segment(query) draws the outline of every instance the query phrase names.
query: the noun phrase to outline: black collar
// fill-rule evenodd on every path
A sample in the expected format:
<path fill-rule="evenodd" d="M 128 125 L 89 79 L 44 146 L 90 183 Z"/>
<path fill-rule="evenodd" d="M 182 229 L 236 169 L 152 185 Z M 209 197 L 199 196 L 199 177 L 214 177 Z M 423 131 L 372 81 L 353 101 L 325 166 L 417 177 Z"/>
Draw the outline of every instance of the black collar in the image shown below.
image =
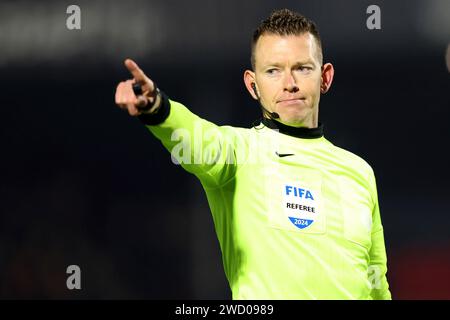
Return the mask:
<path fill-rule="evenodd" d="M 267 127 L 273 129 L 278 129 L 280 133 L 286 134 L 292 136 L 300 138 L 310 139 L 319 138 L 323 136 L 323 124 L 319 122 L 318 127 L 314 128 L 298 127 L 294 127 L 288 126 L 279 122 L 278 121 L 266 118 L 262 118 L 262 123 Z"/>

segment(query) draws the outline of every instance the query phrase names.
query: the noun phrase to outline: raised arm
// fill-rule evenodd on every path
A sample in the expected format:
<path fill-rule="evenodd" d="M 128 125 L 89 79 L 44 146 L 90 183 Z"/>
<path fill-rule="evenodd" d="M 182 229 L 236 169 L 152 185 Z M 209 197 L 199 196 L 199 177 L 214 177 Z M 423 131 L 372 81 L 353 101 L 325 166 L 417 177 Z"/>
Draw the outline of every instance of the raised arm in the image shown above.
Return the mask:
<path fill-rule="evenodd" d="M 218 126 L 197 116 L 182 104 L 169 99 L 165 93 L 156 89 L 156 85 L 139 67 L 134 61 L 127 59 L 124 64 L 134 78 L 119 83 L 116 90 L 116 104 L 121 108 L 128 111 L 129 115 L 138 117 L 147 127 L 162 143 L 171 154 L 173 161 L 182 165 L 184 169 L 194 174 L 205 184 L 212 187 L 220 185 L 227 182 L 235 175 L 238 165 L 243 162 L 248 151 L 247 142 L 243 135 L 245 131 L 229 126 Z M 142 89 L 142 94 L 136 95 L 132 87 L 138 83 Z M 236 154 L 241 153 L 241 158 Z"/>

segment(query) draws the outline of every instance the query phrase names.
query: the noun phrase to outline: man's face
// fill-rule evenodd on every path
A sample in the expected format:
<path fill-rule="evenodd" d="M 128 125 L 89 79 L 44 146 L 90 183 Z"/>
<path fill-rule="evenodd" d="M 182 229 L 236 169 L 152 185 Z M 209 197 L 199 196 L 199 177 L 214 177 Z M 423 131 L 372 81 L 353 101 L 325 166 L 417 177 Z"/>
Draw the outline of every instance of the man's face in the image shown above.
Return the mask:
<path fill-rule="evenodd" d="M 280 122 L 293 126 L 303 126 L 312 127 L 317 125 L 322 73 L 317 42 L 310 33 L 299 35 L 282 36 L 271 34 L 264 34 L 258 39 L 255 49 L 255 79 L 261 103 L 269 111 L 278 113 Z"/>

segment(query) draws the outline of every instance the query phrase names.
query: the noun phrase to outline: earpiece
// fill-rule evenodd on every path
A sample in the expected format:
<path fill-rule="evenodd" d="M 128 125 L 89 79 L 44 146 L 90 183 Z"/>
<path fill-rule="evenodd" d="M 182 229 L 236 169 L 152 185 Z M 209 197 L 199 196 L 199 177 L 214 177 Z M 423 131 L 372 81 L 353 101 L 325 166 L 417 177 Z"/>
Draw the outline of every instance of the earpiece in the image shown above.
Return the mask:
<path fill-rule="evenodd" d="M 257 97 L 259 100 L 259 95 L 256 88 L 256 84 L 253 82 L 252 81 L 251 85 L 253 89 L 254 93 Z"/>
<path fill-rule="evenodd" d="M 256 85 L 253 81 L 251 84 L 252 90 L 253 88 L 254 93 L 257 97 L 257 98 L 260 103 L 260 105 L 263 111 L 267 113 L 272 119 L 280 118 L 279 114 L 275 112 L 271 112 L 266 109 L 262 106 L 258 92 L 256 88 Z"/>

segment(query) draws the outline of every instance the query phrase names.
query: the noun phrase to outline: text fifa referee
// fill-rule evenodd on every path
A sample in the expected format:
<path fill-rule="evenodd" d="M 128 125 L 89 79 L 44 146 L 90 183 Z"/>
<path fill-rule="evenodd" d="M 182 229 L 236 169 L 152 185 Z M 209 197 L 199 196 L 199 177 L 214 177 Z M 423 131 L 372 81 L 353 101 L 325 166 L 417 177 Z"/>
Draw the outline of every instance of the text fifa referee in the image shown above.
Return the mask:
<path fill-rule="evenodd" d="M 255 29 L 252 44 L 252 69 L 244 72 L 245 85 L 252 97 L 259 102 L 263 116 L 259 124 L 251 128 L 243 128 L 216 125 L 195 115 L 184 105 L 171 99 L 149 79 L 133 60 L 127 59 L 124 63 L 134 78 L 118 84 L 115 103 L 132 115 L 138 117 L 181 165 L 200 180 L 207 196 L 222 254 L 225 273 L 231 289 L 233 299 L 391 299 L 386 275 L 387 261 L 374 172 L 364 160 L 352 153 L 334 145 L 324 137 L 323 126 L 318 120 L 319 97 L 328 91 L 332 83 L 334 72 L 333 64 L 323 63 L 321 39 L 314 23 L 300 14 L 285 9 L 275 11 Z"/>

